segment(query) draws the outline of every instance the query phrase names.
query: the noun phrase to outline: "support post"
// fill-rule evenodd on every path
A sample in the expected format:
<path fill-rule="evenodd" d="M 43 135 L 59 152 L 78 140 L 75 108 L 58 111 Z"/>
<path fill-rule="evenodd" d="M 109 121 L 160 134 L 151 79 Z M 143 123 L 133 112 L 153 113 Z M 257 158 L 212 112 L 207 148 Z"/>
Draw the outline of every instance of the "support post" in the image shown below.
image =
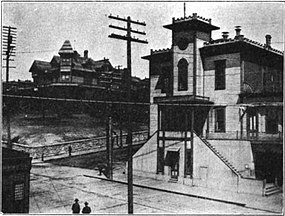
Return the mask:
<path fill-rule="evenodd" d="M 162 161 L 162 166 L 161 164 L 162 168 L 162 175 L 164 175 L 164 161 L 165 147 L 165 128 L 162 128 L 163 137 L 162 140 L 162 158 L 163 156 Z"/>
<path fill-rule="evenodd" d="M 107 116 L 106 123 L 106 153 L 107 169 L 107 176 L 105 177 L 110 178 L 110 167 L 111 169 L 110 164 L 111 166 L 110 161 L 110 142 L 111 144 L 110 139 L 111 134 L 110 131 L 110 120 L 111 120 L 110 116 Z M 106 112 L 109 113 L 109 112 L 110 111 Z"/>
<path fill-rule="evenodd" d="M 161 126 L 160 121 L 161 123 L 160 119 L 161 121 L 161 114 L 160 107 L 161 106 L 157 105 L 158 109 L 158 119 L 157 123 L 158 121 L 157 136 L 157 167 L 156 171 L 157 169 L 156 174 L 160 173 L 159 172 L 159 156 L 160 158 L 159 152 L 159 148 L 160 134 Z"/>
<path fill-rule="evenodd" d="M 193 167 L 194 169 L 193 165 L 194 159 L 193 161 L 194 153 L 194 149 L 193 151 L 194 145 L 194 106 L 191 110 L 191 162 L 190 160 L 191 168 L 191 177 L 193 180 L 193 170 L 194 172 Z"/>
<path fill-rule="evenodd" d="M 131 112 L 131 108 L 129 104 L 128 107 L 127 111 L 128 109 L 127 115 L 128 113 L 128 126 L 127 124 L 128 138 L 128 212 L 129 214 L 133 214 L 133 169 L 132 171 L 133 166 L 132 161 L 133 163 L 132 156 L 132 139 Z M 127 90 L 128 100 L 130 103 L 131 99 L 131 20 L 129 15 L 127 18 L 127 59 L 128 77 L 128 81 L 127 86 L 128 86 Z"/>
<path fill-rule="evenodd" d="M 188 119 L 187 110 L 187 106 L 185 109 L 185 135 L 184 140 L 185 138 L 184 143 L 184 178 L 186 178 L 187 174 L 187 160 L 188 162 L 187 153 L 187 131 Z"/>

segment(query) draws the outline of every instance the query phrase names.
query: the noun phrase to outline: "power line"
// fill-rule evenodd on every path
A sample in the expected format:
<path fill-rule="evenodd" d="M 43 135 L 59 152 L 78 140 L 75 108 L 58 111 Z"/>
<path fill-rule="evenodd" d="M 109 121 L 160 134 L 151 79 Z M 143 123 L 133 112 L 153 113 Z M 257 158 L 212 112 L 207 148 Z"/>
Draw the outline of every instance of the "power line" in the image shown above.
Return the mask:
<path fill-rule="evenodd" d="M 34 51 L 16 51 L 17 55 L 19 53 L 23 53 L 21 54 L 26 53 L 36 53 L 51 52 L 56 52 L 59 50 L 36 50 Z"/>
<path fill-rule="evenodd" d="M 145 40 L 141 40 L 137 38 L 131 36 L 131 33 L 146 35 L 146 34 L 147 33 L 136 30 L 131 29 L 131 24 L 139 25 L 142 26 L 146 26 L 145 22 L 136 21 L 131 19 L 129 15 L 126 20 L 126 18 L 122 18 L 118 16 L 114 16 L 110 14 L 108 18 L 120 21 L 126 22 L 127 24 L 127 28 L 118 26 L 109 25 L 109 27 L 127 32 L 126 36 L 112 33 L 112 34 L 108 36 L 111 38 L 122 40 L 126 40 L 127 42 L 127 63 L 128 73 L 127 78 L 128 76 L 127 83 L 127 94 L 128 100 L 130 103 L 131 97 L 131 43 L 134 42 L 147 44 L 148 42 Z M 128 147 L 128 212 L 129 214 L 133 214 L 133 181 L 132 148 L 132 141 L 131 110 L 129 106 L 127 107 L 128 119 L 128 125 L 127 129 L 128 133 L 127 139 Z"/>
<path fill-rule="evenodd" d="M 210 107 L 231 106 L 253 106 L 258 105 L 258 103 L 254 104 L 225 104 L 227 103 L 211 104 L 198 103 L 192 104 L 183 104 L 183 102 L 179 103 L 180 102 L 172 103 L 165 102 L 161 102 L 153 103 L 155 102 L 150 103 L 142 102 L 134 102 L 114 101 L 105 101 L 95 100 L 79 99 L 59 98 L 41 97 L 29 96 L 15 95 L 11 95 L 3 94 L 3 97 L 19 99 L 26 99 L 45 100 L 49 101 L 70 102 L 90 103 L 101 104 L 112 104 L 129 105 L 148 106 L 153 105 L 170 106 L 195 107 L 200 107 L 198 106 L 206 107 Z M 270 107 L 275 106 L 283 106 L 283 102 L 275 102 L 273 105 L 272 102 L 259 102 L 260 106 Z M 203 97 L 196 97 L 196 99 L 203 99 Z"/>

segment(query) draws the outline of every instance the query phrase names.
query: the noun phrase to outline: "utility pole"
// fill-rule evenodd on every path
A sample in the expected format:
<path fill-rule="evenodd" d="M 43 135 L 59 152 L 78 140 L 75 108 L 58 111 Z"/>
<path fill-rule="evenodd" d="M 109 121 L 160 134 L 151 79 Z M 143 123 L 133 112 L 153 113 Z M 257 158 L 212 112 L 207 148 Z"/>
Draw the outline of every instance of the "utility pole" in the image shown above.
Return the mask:
<path fill-rule="evenodd" d="M 127 96 L 129 103 L 131 100 L 131 42 L 134 42 L 147 44 L 148 42 L 145 40 L 141 40 L 137 38 L 131 37 L 131 33 L 146 35 L 146 33 L 138 30 L 134 30 L 131 28 L 131 24 L 141 25 L 142 26 L 146 26 L 145 22 L 143 22 L 131 20 L 130 16 L 127 17 L 127 19 L 116 16 L 109 15 L 108 18 L 117 20 L 122 21 L 127 23 L 127 28 L 118 26 L 110 25 L 108 27 L 128 32 L 127 33 L 126 36 L 124 36 L 112 33 L 112 34 L 108 37 L 122 40 L 126 40 L 127 42 L 127 66 L 128 70 L 127 89 Z M 133 214 L 133 172 L 132 167 L 133 169 L 132 160 L 132 127 L 131 122 L 132 124 L 131 115 L 131 109 L 130 105 L 127 105 L 127 113 L 128 117 L 127 132 L 128 155 L 128 212 L 129 214 Z"/>
<path fill-rule="evenodd" d="M 112 103 L 108 103 L 107 106 L 107 119 L 106 138 L 107 143 L 106 141 L 107 160 L 107 177 L 112 180 L 113 178 L 113 135 L 112 130 L 113 132 L 112 125 L 113 127 L 112 112 Z M 112 80 L 113 82 L 112 73 L 111 75 L 109 74 L 107 78 L 108 82 L 107 87 L 107 95 L 108 95 L 107 99 L 110 101 L 112 101 Z"/>
<path fill-rule="evenodd" d="M 9 68 L 16 68 L 13 66 L 9 66 L 9 62 L 11 61 L 15 61 L 14 60 L 9 58 L 15 56 L 15 52 L 16 34 L 16 29 L 15 27 L 7 26 L 3 26 L 2 31 L 3 35 L 2 36 L 4 40 L 3 41 L 3 53 L 1 53 L 7 57 L 3 60 L 6 60 L 6 70 L 6 90 L 10 87 L 8 86 L 9 80 Z M 7 134 L 8 148 L 12 148 L 11 138 L 10 121 L 10 111 L 9 100 L 7 100 L 6 103 L 6 114 L 7 130 Z"/>

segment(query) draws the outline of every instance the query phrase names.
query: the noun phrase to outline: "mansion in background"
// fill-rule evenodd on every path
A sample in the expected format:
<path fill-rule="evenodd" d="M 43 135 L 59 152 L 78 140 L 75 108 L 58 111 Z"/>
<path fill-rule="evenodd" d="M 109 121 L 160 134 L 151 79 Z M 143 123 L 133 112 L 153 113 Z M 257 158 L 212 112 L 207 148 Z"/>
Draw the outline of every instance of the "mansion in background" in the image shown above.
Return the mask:
<path fill-rule="evenodd" d="M 8 85 L 4 82 L 4 89 L 9 89 L 13 92 L 18 92 L 19 94 L 52 97 L 97 100 L 104 100 L 110 98 L 110 94 L 114 99 L 121 100 L 126 100 L 127 90 L 127 69 L 118 67 L 118 68 L 113 67 L 109 59 L 105 58 L 101 60 L 95 61 L 88 56 L 88 50 L 84 50 L 84 55 L 82 56 L 75 50 L 71 46 L 70 42 L 66 40 L 58 52 L 59 56 L 53 56 L 50 62 L 35 60 L 30 69 L 30 71 L 34 82 L 9 82 Z M 149 102 L 149 78 L 141 79 L 137 77 L 132 77 L 131 82 L 132 100 Z"/>
<path fill-rule="evenodd" d="M 173 18 L 172 23 L 163 27 L 172 31 L 172 48 L 153 51 L 148 56 L 142 57 L 150 62 L 150 139 L 133 157 L 134 173 L 189 185 L 265 195 L 269 195 L 280 191 L 283 179 L 283 53 L 271 47 L 271 35 L 265 35 L 265 45 L 242 36 L 240 26 L 236 26 L 236 35 L 230 38 L 228 32 L 223 32 L 220 39 L 212 40 L 212 31 L 221 29 L 212 24 L 212 20 L 201 17 L 195 13 L 191 16 L 178 19 Z"/>
<path fill-rule="evenodd" d="M 109 59 L 94 60 L 88 56 L 88 51 L 84 50 L 84 55 L 82 56 L 72 48 L 70 41 L 66 40 L 60 49 L 57 55 L 53 56 L 50 62 L 36 60 L 33 62 L 29 71 L 33 77 L 33 82 L 27 81 L 14 81 L 7 83 L 3 82 L 3 90 L 4 94 L 9 94 L 23 96 L 43 97 L 50 98 L 50 100 L 36 100 L 20 99 L 16 100 L 5 98 L 4 103 L 11 103 L 11 107 L 15 107 L 15 112 L 23 111 L 32 113 L 41 112 L 44 117 L 46 113 L 57 113 L 58 116 L 70 115 L 72 113 L 86 113 L 100 117 L 106 110 L 105 104 L 101 101 L 124 102 L 128 100 L 127 91 L 128 73 L 127 68 L 113 67 Z M 131 77 L 131 102 L 149 102 L 149 78 L 141 79 L 138 77 Z M 147 121 L 148 111 L 148 106 L 141 106 L 133 110 L 135 118 Z M 118 105 L 113 105 L 114 115 L 123 118 L 125 107 Z M 62 100 L 67 99 L 77 99 L 77 102 L 73 101 L 73 103 L 57 102 L 55 98 Z M 97 103 L 88 104 L 80 102 L 82 100 L 89 101 L 100 101 Z"/>

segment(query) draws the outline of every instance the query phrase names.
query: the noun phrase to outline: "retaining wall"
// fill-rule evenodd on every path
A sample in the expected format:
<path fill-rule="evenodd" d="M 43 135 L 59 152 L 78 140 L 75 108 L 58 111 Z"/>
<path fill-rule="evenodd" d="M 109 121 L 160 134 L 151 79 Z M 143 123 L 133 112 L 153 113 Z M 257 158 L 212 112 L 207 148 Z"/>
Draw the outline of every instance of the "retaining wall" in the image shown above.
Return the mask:
<path fill-rule="evenodd" d="M 72 141 L 68 142 L 58 143 L 51 145 L 41 146 L 37 146 L 33 147 L 17 143 L 12 143 L 12 148 L 16 150 L 23 151 L 30 153 L 30 157 L 35 158 L 33 159 L 40 158 L 43 156 L 46 157 L 57 156 L 70 153 L 69 152 L 69 147 L 73 148 L 72 149 L 72 152 L 80 152 L 93 151 L 95 152 L 101 150 L 105 150 L 106 148 L 106 137 L 98 137 L 94 138 L 86 139 Z M 144 143 L 148 138 L 148 131 L 140 131 L 138 132 L 133 132 L 132 136 L 133 144 L 133 145 L 140 144 Z M 123 146 L 127 146 L 126 139 L 127 138 L 127 134 L 123 134 L 122 141 Z M 114 143 L 114 148 L 118 148 L 119 147 L 116 143 L 116 137 Z"/>

